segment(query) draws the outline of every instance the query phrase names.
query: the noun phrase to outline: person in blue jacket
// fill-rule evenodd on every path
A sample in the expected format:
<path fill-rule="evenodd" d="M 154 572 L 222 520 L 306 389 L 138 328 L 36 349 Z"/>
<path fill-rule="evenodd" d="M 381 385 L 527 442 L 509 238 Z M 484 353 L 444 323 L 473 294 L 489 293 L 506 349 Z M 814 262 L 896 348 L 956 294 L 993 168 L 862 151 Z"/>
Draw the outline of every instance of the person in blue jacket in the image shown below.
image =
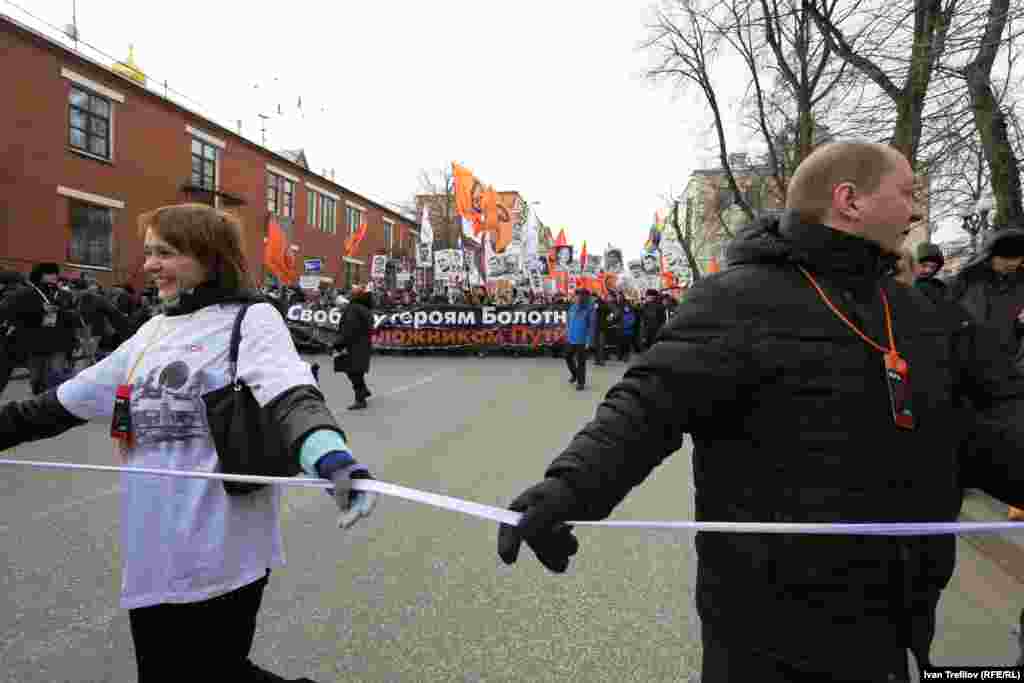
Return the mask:
<path fill-rule="evenodd" d="M 577 390 L 584 390 L 586 374 L 586 359 L 589 347 L 592 343 L 596 318 L 595 308 L 586 289 L 576 289 L 576 301 L 569 308 L 568 315 L 566 361 L 570 374 L 569 382 L 576 384 Z"/>

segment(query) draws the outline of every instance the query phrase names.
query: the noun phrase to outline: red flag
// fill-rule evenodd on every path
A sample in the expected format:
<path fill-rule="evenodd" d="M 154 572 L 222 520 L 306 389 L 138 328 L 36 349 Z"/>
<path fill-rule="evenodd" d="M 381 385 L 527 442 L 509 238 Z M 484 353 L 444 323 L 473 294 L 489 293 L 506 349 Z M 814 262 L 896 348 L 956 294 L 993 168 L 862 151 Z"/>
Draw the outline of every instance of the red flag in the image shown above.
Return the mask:
<path fill-rule="evenodd" d="M 354 253 L 365 236 L 368 228 L 367 223 L 363 221 L 356 233 L 355 233 L 346 240 L 344 250 L 345 256 L 350 256 Z"/>
<path fill-rule="evenodd" d="M 586 242 L 584 240 L 580 257 L 580 269 L 582 272 L 584 268 L 585 270 L 587 259 L 587 251 Z"/>
<path fill-rule="evenodd" d="M 707 271 L 709 274 L 714 273 L 720 272 L 720 266 L 716 257 L 712 257 L 708 265 Z"/>
<path fill-rule="evenodd" d="M 292 260 L 289 256 L 287 241 L 285 234 L 275 220 L 270 219 L 268 226 L 268 235 L 264 250 L 264 265 L 280 280 L 284 283 L 292 283 L 296 277 Z"/>
<path fill-rule="evenodd" d="M 566 236 L 564 228 L 562 228 L 559 233 L 557 238 L 555 242 L 555 246 L 566 246 L 568 245 Z"/>

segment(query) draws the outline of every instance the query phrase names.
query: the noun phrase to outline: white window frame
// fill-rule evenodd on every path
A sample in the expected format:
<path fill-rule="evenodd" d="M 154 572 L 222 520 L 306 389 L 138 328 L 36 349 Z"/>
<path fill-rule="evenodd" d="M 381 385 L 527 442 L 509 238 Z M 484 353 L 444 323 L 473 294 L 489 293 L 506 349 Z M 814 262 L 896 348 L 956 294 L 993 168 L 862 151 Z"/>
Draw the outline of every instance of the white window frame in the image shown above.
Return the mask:
<path fill-rule="evenodd" d="M 395 226 L 395 222 L 385 218 L 383 220 L 385 232 L 385 242 L 389 257 L 394 247 Z"/>
<path fill-rule="evenodd" d="M 218 148 L 222 151 L 226 149 L 227 143 L 223 140 L 202 130 L 186 124 L 185 129 L 187 133 L 191 136 L 199 139 Z"/>
<path fill-rule="evenodd" d="M 61 76 L 66 79 L 94 92 L 99 95 L 116 101 L 122 104 L 126 101 L 123 94 L 66 68 L 61 67 Z"/>
<path fill-rule="evenodd" d="M 119 200 L 75 189 L 60 185 L 57 185 L 57 194 L 63 196 L 85 202 L 109 208 L 124 209 L 125 205 L 124 201 Z"/>
<path fill-rule="evenodd" d="M 291 181 L 297 185 L 301 183 L 300 178 L 280 168 L 268 163 L 266 166 L 266 170 L 279 176 L 281 176 Z"/>

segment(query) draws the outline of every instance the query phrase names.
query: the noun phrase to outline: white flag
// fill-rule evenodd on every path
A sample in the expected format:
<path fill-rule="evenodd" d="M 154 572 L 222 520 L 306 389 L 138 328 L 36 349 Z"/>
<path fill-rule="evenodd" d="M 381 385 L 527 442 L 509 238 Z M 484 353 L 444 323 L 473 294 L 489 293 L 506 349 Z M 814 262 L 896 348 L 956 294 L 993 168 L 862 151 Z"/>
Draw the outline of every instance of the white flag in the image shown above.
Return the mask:
<path fill-rule="evenodd" d="M 425 268 L 431 266 L 433 256 L 432 252 L 433 236 L 433 231 L 430 223 L 428 207 L 424 206 L 417 252 L 417 267 Z"/>

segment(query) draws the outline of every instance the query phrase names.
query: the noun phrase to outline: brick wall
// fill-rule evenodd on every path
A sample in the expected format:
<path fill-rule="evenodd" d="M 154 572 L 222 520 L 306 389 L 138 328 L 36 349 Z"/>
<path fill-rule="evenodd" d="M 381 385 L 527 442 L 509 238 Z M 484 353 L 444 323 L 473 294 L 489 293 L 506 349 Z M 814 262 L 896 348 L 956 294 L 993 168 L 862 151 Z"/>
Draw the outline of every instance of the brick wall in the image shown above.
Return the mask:
<path fill-rule="evenodd" d="M 58 186 L 124 203 L 114 214 L 112 269 L 94 271 L 103 285 L 126 281 L 142 286 L 142 242 L 136 228 L 138 214 L 155 207 L 196 199 L 181 189 L 191 175 L 191 127 L 225 143 L 219 154 L 218 188 L 245 201 L 231 210 L 242 218 L 245 229 L 244 243 L 251 272 L 262 282 L 263 239 L 267 225 L 266 178 L 268 163 L 296 177 L 293 239 L 300 271 L 303 257 L 316 256 L 325 259 L 322 274 L 333 278 L 336 285 L 344 284 L 343 242 L 348 235 L 344 202 L 351 201 L 365 208 L 369 232 L 354 258 L 366 262 L 357 280 L 365 284 L 369 276 L 369 255 L 384 252 L 384 218 L 395 221 L 395 256 L 410 254 L 408 233 L 417 226 L 407 219 L 217 125 L 15 23 L 0 18 L 0 87 L 5 94 L 5 114 L 0 120 L 0 246 L 0 266 L 27 272 L 35 262 L 56 261 L 68 272 L 80 271 L 67 261 L 71 231 L 69 198 L 58 194 Z M 72 81 L 62 76 L 62 67 L 123 96 L 124 102 L 113 102 L 112 160 L 98 160 L 72 150 L 69 145 L 69 97 Z M 310 225 L 307 216 L 307 182 L 340 197 L 336 207 L 337 231 L 332 235 Z"/>

